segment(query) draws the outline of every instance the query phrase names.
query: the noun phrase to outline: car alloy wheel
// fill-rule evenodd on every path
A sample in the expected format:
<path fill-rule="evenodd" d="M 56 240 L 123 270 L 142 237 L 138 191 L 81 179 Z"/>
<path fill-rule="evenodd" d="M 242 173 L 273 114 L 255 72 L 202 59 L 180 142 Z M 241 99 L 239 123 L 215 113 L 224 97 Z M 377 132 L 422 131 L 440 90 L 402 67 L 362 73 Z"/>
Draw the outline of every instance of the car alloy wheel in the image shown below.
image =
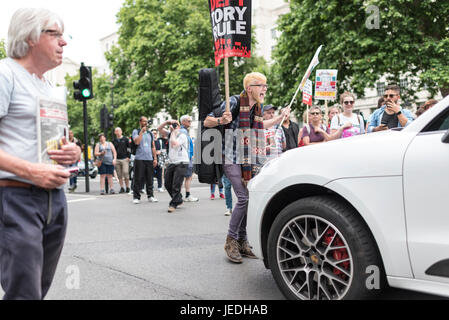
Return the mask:
<path fill-rule="evenodd" d="M 293 292 L 301 299 L 314 300 L 324 299 L 329 300 L 339 299 L 345 295 L 351 284 L 353 277 L 353 261 L 350 250 L 345 239 L 339 230 L 328 221 L 320 217 L 312 215 L 307 215 L 292 219 L 286 224 L 279 237 L 277 247 L 278 266 L 285 281 Z"/>
<path fill-rule="evenodd" d="M 267 248 L 268 265 L 278 286 L 284 295 L 289 299 L 318 300 L 368 299 L 377 296 L 385 285 L 385 273 L 378 249 L 372 236 L 365 223 L 354 209 L 340 198 L 330 195 L 323 195 L 299 199 L 281 210 L 276 217 L 271 226 L 268 237 Z M 375 266 L 379 272 L 377 279 L 379 286 L 373 289 L 371 285 L 367 285 L 371 278 L 371 274 L 366 270 L 370 270 Z"/>

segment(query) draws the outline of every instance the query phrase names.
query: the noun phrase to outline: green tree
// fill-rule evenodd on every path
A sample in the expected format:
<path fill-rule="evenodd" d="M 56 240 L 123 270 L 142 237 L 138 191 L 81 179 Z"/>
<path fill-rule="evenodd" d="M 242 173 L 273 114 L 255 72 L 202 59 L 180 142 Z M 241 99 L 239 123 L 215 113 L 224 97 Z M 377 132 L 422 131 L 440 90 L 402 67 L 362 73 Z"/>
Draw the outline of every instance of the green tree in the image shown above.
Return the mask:
<path fill-rule="evenodd" d="M 99 75 L 94 68 L 92 77 L 93 85 L 94 98 L 88 101 L 87 105 L 88 117 L 88 121 L 89 139 L 93 137 L 97 141 L 98 134 L 103 131 L 100 127 L 100 111 L 104 104 L 111 110 L 111 85 L 109 77 L 105 75 Z M 83 103 L 75 100 L 73 96 L 74 94 L 73 81 L 79 80 L 79 74 L 72 76 L 66 75 L 67 99 L 67 103 L 70 129 L 74 132 L 75 137 L 84 142 L 84 128 Z M 114 126 L 120 126 L 124 124 L 120 121 L 119 117 L 114 117 Z M 112 138 L 112 128 L 108 134 L 108 139 Z M 124 132 L 126 133 L 127 128 L 123 127 Z"/>
<path fill-rule="evenodd" d="M 389 1 L 385 0 L 361 1 L 326 0 L 290 0 L 291 11 L 280 18 L 278 30 L 282 32 L 274 52 L 275 63 L 272 68 L 270 78 L 274 88 L 270 93 L 274 102 L 280 105 L 288 103 L 295 91 L 319 45 L 324 44 L 320 57 L 319 69 L 339 69 L 339 91 L 350 90 L 363 97 L 364 89 L 369 87 L 373 88 L 380 77 L 386 75 L 388 84 L 394 82 L 398 84 L 401 79 L 407 79 L 409 85 L 401 95 L 411 101 L 417 91 L 426 87 L 433 96 L 439 89 L 444 96 L 449 94 L 449 54 L 447 50 L 449 43 L 448 29 L 449 21 L 449 2 L 428 0 L 424 1 L 412 0 Z"/>
<path fill-rule="evenodd" d="M 0 59 L 2 59 L 6 57 L 5 44 L 3 39 L 0 39 Z"/>
<path fill-rule="evenodd" d="M 153 116 L 158 112 L 164 109 L 174 117 L 191 112 L 193 107 L 197 105 L 198 72 L 202 68 L 214 67 L 213 39 L 208 6 L 208 2 L 204 0 L 127 0 L 117 16 L 120 24 L 118 47 L 113 48 L 107 57 L 116 79 L 116 87 L 121 99 L 118 111 L 128 126 L 138 123 L 136 118 L 141 115 Z M 230 82 L 231 94 L 238 93 L 242 90 L 243 75 L 250 71 L 262 71 L 265 64 L 261 58 L 244 59 L 240 58 L 231 58 L 230 63 Z M 224 74 L 221 64 L 220 75 Z"/>

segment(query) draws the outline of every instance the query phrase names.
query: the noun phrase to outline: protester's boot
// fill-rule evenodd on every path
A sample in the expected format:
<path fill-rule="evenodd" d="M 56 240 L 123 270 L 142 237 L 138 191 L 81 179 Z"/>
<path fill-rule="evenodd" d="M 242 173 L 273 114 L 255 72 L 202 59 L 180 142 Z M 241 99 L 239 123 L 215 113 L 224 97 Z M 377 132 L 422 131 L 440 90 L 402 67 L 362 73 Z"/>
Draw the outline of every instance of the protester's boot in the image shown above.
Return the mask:
<path fill-rule="evenodd" d="M 240 240 L 238 241 L 239 247 L 239 251 L 242 256 L 245 257 L 252 259 L 257 259 L 257 256 L 252 252 L 252 248 L 247 240 Z"/>
<path fill-rule="evenodd" d="M 238 241 L 229 236 L 227 236 L 226 242 L 224 248 L 226 253 L 229 260 L 235 263 L 242 263 L 242 257 L 239 251 L 239 245 Z"/>

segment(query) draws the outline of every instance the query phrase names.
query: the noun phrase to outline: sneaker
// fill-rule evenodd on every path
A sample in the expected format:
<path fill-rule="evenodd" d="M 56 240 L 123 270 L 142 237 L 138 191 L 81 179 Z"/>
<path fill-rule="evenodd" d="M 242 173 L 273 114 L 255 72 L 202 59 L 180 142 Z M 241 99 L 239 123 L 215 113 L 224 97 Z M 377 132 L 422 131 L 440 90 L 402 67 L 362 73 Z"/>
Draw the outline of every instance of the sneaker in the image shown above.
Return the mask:
<path fill-rule="evenodd" d="M 133 199 L 133 204 L 139 204 L 140 202 L 140 200 L 138 199 Z"/>
<path fill-rule="evenodd" d="M 158 192 L 162 193 L 165 192 L 164 188 L 158 188 Z"/>
<path fill-rule="evenodd" d="M 214 200 L 215 199 L 215 195 L 213 194 L 211 194 L 210 199 L 210 200 Z"/>
<path fill-rule="evenodd" d="M 230 216 L 232 214 L 232 210 L 231 209 L 227 209 L 225 213 L 223 214 L 226 216 Z"/>
<path fill-rule="evenodd" d="M 168 209 L 168 212 L 171 213 L 175 212 L 176 208 L 170 206 Z"/>
<path fill-rule="evenodd" d="M 191 195 L 184 200 L 187 202 L 198 202 L 199 200 L 198 198 L 194 197 Z"/>
<path fill-rule="evenodd" d="M 239 247 L 239 251 L 242 256 L 245 257 L 252 259 L 257 259 L 257 256 L 252 252 L 252 248 L 247 240 L 240 240 L 238 241 Z"/>
<path fill-rule="evenodd" d="M 221 199 L 225 199 L 225 195 L 222 193 L 220 193 L 220 197 Z"/>
<path fill-rule="evenodd" d="M 111 194 L 115 194 L 115 191 L 112 189 L 111 188 L 109 193 Z"/>
<path fill-rule="evenodd" d="M 132 192 L 131 191 L 129 187 L 127 187 L 125 192 L 128 193 Z"/>
<path fill-rule="evenodd" d="M 148 202 L 157 203 L 158 201 L 159 200 L 153 197 L 148 197 Z"/>
<path fill-rule="evenodd" d="M 146 193 L 145 189 L 142 189 L 140 193 L 142 194 L 146 194 Z"/>
<path fill-rule="evenodd" d="M 100 193 L 100 195 L 105 195 L 105 190 L 101 190 Z"/>
<path fill-rule="evenodd" d="M 224 248 L 228 258 L 231 262 L 238 263 L 242 263 L 242 257 L 240 253 L 240 247 L 238 241 L 228 236 L 227 235 L 225 246 Z"/>
<path fill-rule="evenodd" d="M 125 193 L 125 189 L 122 187 L 121 186 L 119 193 L 120 194 Z"/>

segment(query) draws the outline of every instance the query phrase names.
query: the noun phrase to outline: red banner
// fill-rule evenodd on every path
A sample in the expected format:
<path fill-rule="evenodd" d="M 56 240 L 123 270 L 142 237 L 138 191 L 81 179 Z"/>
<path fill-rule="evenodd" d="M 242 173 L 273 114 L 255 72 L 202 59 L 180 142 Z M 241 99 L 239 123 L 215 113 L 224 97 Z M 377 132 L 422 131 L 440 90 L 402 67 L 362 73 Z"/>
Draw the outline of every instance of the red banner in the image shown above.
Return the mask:
<path fill-rule="evenodd" d="M 216 66 L 220 65 L 221 59 L 235 56 L 248 58 L 251 57 L 251 0 L 209 0 L 210 11 L 211 17 L 212 31 L 214 39 L 215 59 Z"/>

